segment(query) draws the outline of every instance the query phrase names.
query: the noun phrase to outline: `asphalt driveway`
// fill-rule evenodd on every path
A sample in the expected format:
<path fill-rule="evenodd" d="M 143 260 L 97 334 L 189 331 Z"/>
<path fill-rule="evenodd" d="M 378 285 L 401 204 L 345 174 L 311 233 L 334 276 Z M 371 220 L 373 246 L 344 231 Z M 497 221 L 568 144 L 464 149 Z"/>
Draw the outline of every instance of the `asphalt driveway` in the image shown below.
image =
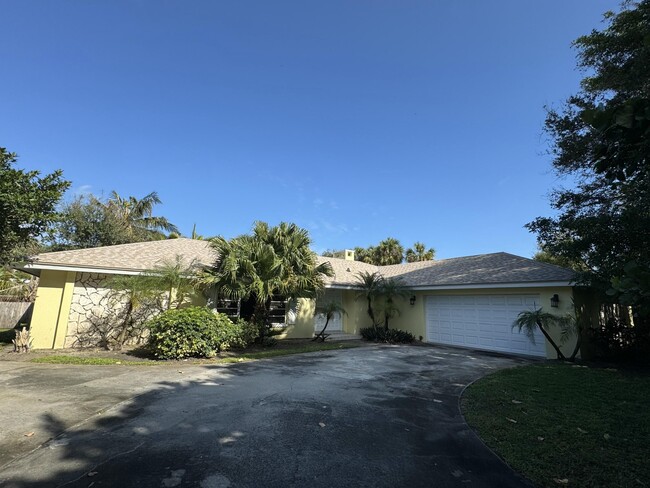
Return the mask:
<path fill-rule="evenodd" d="M 21 363 L 18 368 L 0 364 L 0 383 L 3 388 L 2 411 L 9 413 L 0 420 L 3 434 L 0 450 L 4 460 L 15 458 L 0 470 L 0 485 L 10 487 L 258 487 L 329 487 L 333 486 L 376 487 L 516 487 L 529 486 L 489 451 L 465 424 L 458 409 L 458 397 L 465 385 L 491 371 L 527 362 L 523 360 L 449 348 L 378 346 L 284 357 L 271 360 L 225 366 L 162 367 L 90 366 L 52 366 Z M 52 439 L 30 452 L 25 440 L 39 437 Z M 21 398 L 11 403 L 11 391 Z M 24 423 L 15 426 L 19 414 Z M 8 431 L 15 441 L 5 438 Z"/>

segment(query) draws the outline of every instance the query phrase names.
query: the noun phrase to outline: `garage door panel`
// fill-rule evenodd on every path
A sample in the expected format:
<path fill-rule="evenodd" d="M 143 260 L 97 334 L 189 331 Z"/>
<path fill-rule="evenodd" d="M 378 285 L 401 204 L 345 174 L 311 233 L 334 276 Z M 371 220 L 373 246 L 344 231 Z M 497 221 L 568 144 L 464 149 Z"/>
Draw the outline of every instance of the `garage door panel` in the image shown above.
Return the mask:
<path fill-rule="evenodd" d="M 545 342 L 542 334 L 536 330 L 536 344 L 532 343 L 526 335 L 512 329 L 512 324 L 522 310 L 531 310 L 540 302 L 538 295 L 502 295 L 428 296 L 425 301 L 427 341 L 451 345 L 480 348 L 502 352 L 508 352 L 545 357 Z"/>

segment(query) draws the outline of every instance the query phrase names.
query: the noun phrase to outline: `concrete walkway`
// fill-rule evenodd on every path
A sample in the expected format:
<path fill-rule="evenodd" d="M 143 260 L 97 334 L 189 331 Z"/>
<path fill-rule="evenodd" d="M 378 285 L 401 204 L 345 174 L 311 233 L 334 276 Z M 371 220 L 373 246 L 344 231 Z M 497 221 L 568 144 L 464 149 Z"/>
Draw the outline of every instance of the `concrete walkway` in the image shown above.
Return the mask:
<path fill-rule="evenodd" d="M 467 383 L 496 369 L 527 363 L 523 360 L 447 348 L 393 346 L 330 351 L 227 366 L 153 367 L 101 366 L 57 366 L 16 363 L 0 363 L 2 434 L 0 452 L 7 463 L 0 470 L 0 486 L 15 487 L 77 486 L 82 487 L 236 487 L 423 486 L 519 487 L 528 485 L 489 451 L 465 424 L 458 410 L 458 396 Z"/>

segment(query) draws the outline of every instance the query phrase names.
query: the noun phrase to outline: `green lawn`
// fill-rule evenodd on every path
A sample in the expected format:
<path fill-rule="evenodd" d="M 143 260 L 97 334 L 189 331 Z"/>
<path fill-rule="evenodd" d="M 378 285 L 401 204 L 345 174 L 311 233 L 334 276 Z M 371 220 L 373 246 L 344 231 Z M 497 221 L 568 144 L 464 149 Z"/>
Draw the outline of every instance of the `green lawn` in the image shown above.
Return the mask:
<path fill-rule="evenodd" d="M 266 350 L 252 352 L 240 351 L 229 351 L 230 356 L 224 357 L 219 357 L 208 360 L 189 359 L 189 363 L 194 362 L 202 364 L 207 363 L 235 363 L 275 357 L 280 356 L 304 353 L 320 351 L 344 349 L 359 346 L 355 343 L 310 343 L 294 347 L 274 349 L 270 348 Z M 145 361 L 136 361 L 112 358 L 100 357 L 92 357 L 72 355 L 49 355 L 32 359 L 31 362 L 37 363 L 58 364 L 93 365 L 150 365 L 163 364 L 167 363 L 172 364 L 177 363 L 174 361 L 155 361 L 151 360 Z"/>
<path fill-rule="evenodd" d="M 540 486 L 549 487 L 650 487 L 650 376 L 646 373 L 626 373 L 609 369 L 599 369 L 561 364 L 544 364 L 504 370 L 483 378 L 469 387 L 461 400 L 461 406 L 468 422 L 488 445 L 516 470 Z"/>

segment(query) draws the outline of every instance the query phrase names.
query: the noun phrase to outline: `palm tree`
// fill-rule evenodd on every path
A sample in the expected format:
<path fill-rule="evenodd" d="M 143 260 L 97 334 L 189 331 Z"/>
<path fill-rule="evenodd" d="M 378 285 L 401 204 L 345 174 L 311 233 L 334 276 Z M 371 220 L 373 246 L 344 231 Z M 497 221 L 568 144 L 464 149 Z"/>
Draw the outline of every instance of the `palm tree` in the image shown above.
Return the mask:
<path fill-rule="evenodd" d="M 106 208 L 110 211 L 114 212 L 124 223 L 129 231 L 133 235 L 139 235 L 148 240 L 161 239 L 165 237 L 162 231 L 179 233 L 178 228 L 172 224 L 164 217 L 156 217 L 152 215 L 154 206 L 162 203 L 156 192 L 152 192 L 141 199 L 131 196 L 124 198 L 119 195 L 116 191 L 112 191 L 111 195 L 106 204 Z"/>
<path fill-rule="evenodd" d="M 357 294 L 357 299 L 365 299 L 367 302 L 367 313 L 371 320 L 373 328 L 377 329 L 377 323 L 373 307 L 373 301 L 377 298 L 383 282 L 383 277 L 377 272 L 372 273 L 364 271 L 357 274 L 357 283 L 361 290 Z"/>
<path fill-rule="evenodd" d="M 148 279 L 151 287 L 160 289 L 168 294 L 168 299 L 165 308 L 168 310 L 172 308 L 179 308 L 187 299 L 195 288 L 195 280 L 193 279 L 196 275 L 197 265 L 195 260 L 188 264 L 183 262 L 182 256 L 177 255 L 174 261 L 165 261 L 152 269 L 145 272 L 142 279 Z"/>
<path fill-rule="evenodd" d="M 323 328 L 312 340 L 315 341 L 319 340 L 324 343 L 326 337 L 325 332 L 330 321 L 336 316 L 348 315 L 346 311 L 341 305 L 333 301 L 325 303 L 322 307 L 317 307 L 314 315 L 323 315 L 326 320 L 325 324 Z"/>
<path fill-rule="evenodd" d="M 377 247 L 374 250 L 375 260 L 374 264 L 381 266 L 384 265 L 400 264 L 404 258 L 404 249 L 397 239 L 389 237 L 379 243 Z"/>
<path fill-rule="evenodd" d="M 383 279 L 379 288 L 378 293 L 383 302 L 382 310 L 384 315 L 384 327 L 387 331 L 389 327 L 389 320 L 394 317 L 400 314 L 400 310 L 395 303 L 395 299 L 404 299 L 408 297 L 410 293 L 409 288 L 405 286 L 401 280 L 396 278 Z"/>
<path fill-rule="evenodd" d="M 315 253 L 310 249 L 311 240 L 307 231 L 293 224 L 281 223 L 273 228 L 262 222 L 255 222 L 252 235 L 244 235 L 228 240 L 218 237 L 211 240 L 211 244 L 219 257 L 214 266 L 205 270 L 200 280 L 202 286 L 216 289 L 219 296 L 235 300 L 255 299 L 254 321 L 262 324 L 260 340 L 264 340 L 265 329 L 270 330 L 270 306 L 274 297 L 281 296 L 286 299 L 305 298 L 314 298 L 324 287 L 324 278 L 333 274 L 330 263 L 318 264 Z"/>
<path fill-rule="evenodd" d="M 433 260 L 435 256 L 435 249 L 430 247 L 427 251 L 425 244 L 421 242 L 415 242 L 412 248 L 408 248 L 405 255 L 406 261 L 410 263 L 414 262 L 425 261 Z"/>
<path fill-rule="evenodd" d="M 534 335 L 536 328 L 539 328 L 546 339 L 556 351 L 557 355 L 557 359 L 566 359 L 564 355 L 558 346 L 554 341 L 548 332 L 549 327 L 553 325 L 558 325 L 564 328 L 567 324 L 567 318 L 551 314 L 547 312 L 543 312 L 541 308 L 530 311 L 524 311 L 519 313 L 517 318 L 511 327 L 517 327 L 521 333 L 522 329 L 532 343 L 536 343 Z"/>

